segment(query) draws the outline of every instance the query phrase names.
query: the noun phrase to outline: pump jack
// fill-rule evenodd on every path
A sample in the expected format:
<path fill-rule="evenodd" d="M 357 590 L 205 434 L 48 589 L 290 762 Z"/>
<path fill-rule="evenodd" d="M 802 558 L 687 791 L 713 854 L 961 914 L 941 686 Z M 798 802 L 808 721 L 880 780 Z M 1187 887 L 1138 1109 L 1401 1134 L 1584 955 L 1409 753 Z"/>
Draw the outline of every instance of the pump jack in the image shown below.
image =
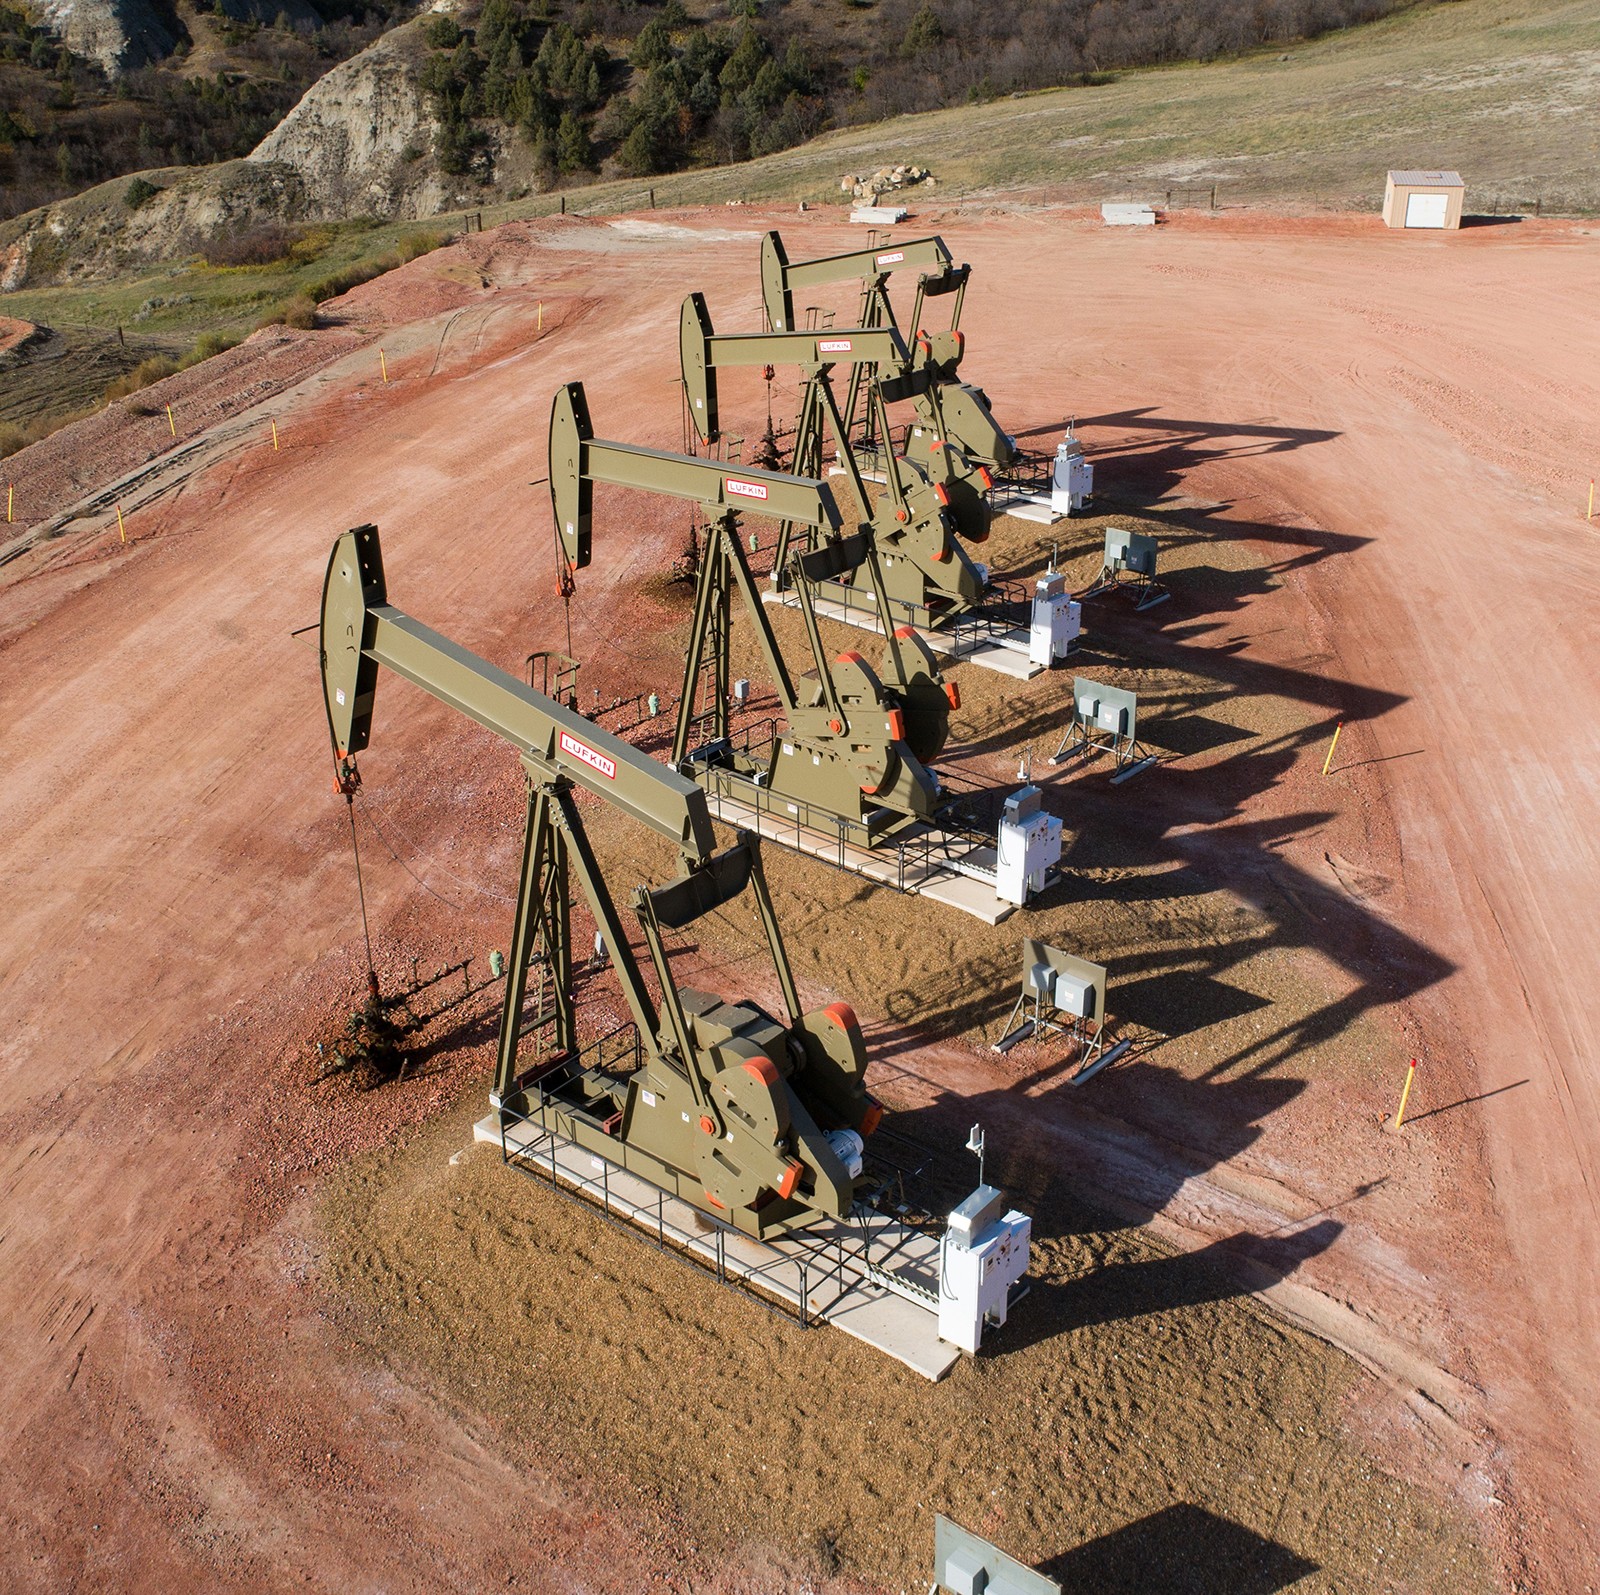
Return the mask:
<path fill-rule="evenodd" d="M 595 438 L 581 382 L 557 390 L 550 421 L 549 483 L 561 553 L 572 572 L 590 563 L 593 483 L 598 482 L 637 488 L 697 503 L 709 520 L 671 762 L 717 794 L 727 793 L 762 810 L 782 805 L 795 816 L 808 811 L 868 844 L 910 822 L 932 820 L 941 801 L 940 784 L 926 765 L 945 746 L 951 703 L 930 650 L 908 627 L 888 627 L 881 675 L 855 650 L 830 658 L 821 637 L 812 596 L 815 585 L 863 566 L 885 617 L 889 610 L 871 537 L 864 531 L 841 537 L 842 518 L 829 486 L 817 479 L 736 467 L 714 460 L 657 451 Z M 737 517 L 742 509 L 809 528 L 816 546 L 788 557 L 788 569 L 810 644 L 815 670 L 797 683 L 787 667 L 739 539 Z M 787 725 L 761 745 L 734 746 L 728 712 L 733 589 L 739 589 Z M 711 675 L 709 706 L 696 710 L 704 673 Z"/>
<path fill-rule="evenodd" d="M 958 370 L 965 349 L 959 323 L 971 266 L 955 266 L 948 248 L 937 235 L 803 262 L 789 262 L 779 233 L 766 233 L 760 254 L 764 305 L 771 329 L 781 332 L 796 329 L 793 291 L 836 281 L 860 280 L 861 298 L 857 322 L 861 328 L 900 330 L 888 294 L 888 277 L 897 270 L 917 266 L 931 267 L 919 279 L 903 357 L 878 367 L 877 374 L 907 379 L 914 370 L 924 372 L 938 392 L 937 413 L 918 400 L 918 422 L 907 429 L 902 451 L 908 459 L 933 471 L 933 455 L 949 443 L 958 447 L 971 465 L 1001 471 L 1016 462 L 1015 441 L 997 426 L 984 391 L 959 379 Z M 852 432 L 860 419 L 866 426 L 865 447 L 876 447 L 881 460 L 893 453 L 888 433 L 876 434 L 865 411 L 864 389 L 875 372 L 864 365 L 855 374 L 843 415 Z M 950 328 L 930 334 L 921 328 L 927 300 L 954 294 Z"/>
<path fill-rule="evenodd" d="M 379 668 L 392 671 L 512 743 L 526 770 L 528 799 L 525 838 L 491 1102 L 503 1120 L 530 1120 L 759 1238 L 852 1211 L 863 1143 L 882 1114 L 864 1088 L 865 1048 L 855 1014 L 845 1002 L 803 1014 L 760 863 L 759 838 L 741 831 L 733 847 L 715 852 L 706 795 L 691 781 L 389 605 L 377 527 L 367 525 L 345 533 L 333 546 L 322 596 L 321 661 L 330 736 L 341 774 L 353 779 L 354 756 L 368 747 Z M 662 938 L 742 895 L 751 891 L 776 973 L 786 1017 L 676 985 Z M 677 845 L 679 876 L 664 887 L 635 889 L 632 899 L 662 997 L 656 1008 L 591 847 L 575 798 L 581 788 Z M 573 1002 L 569 880 L 574 872 L 605 940 L 637 1030 L 625 1067 L 603 1067 L 597 1055 L 579 1051 Z M 530 1027 L 551 1032 L 555 1056 L 525 1071 L 518 1062 L 529 968 L 537 959 L 554 982 L 554 1006 Z"/>
<path fill-rule="evenodd" d="M 987 579 L 952 534 L 957 530 L 976 543 L 988 539 L 991 511 L 985 495 L 993 481 L 986 466 L 970 461 L 956 444 L 933 442 L 922 465 L 896 454 L 867 449 L 870 466 L 882 462 L 885 493 L 875 513 L 867 497 L 862 469 L 831 383 L 835 366 L 873 373 L 864 388 L 869 429 L 888 436 L 887 404 L 912 397 L 935 440 L 944 430 L 939 386 L 925 367 L 914 367 L 899 332 L 890 327 L 716 335 L 703 295 L 694 292 L 683 301 L 680 317 L 680 362 L 689 411 L 702 444 L 720 440 L 717 370 L 726 367 L 799 364 L 806 376 L 791 462 L 797 474 L 821 476 L 826 435 L 830 431 L 862 525 L 870 525 L 888 597 L 903 619 L 927 627 L 968 612 L 979 602 Z M 858 566 L 851 588 L 840 594 L 847 606 L 867 589 L 871 572 Z M 774 569 L 782 577 L 792 525 L 784 522 Z"/>

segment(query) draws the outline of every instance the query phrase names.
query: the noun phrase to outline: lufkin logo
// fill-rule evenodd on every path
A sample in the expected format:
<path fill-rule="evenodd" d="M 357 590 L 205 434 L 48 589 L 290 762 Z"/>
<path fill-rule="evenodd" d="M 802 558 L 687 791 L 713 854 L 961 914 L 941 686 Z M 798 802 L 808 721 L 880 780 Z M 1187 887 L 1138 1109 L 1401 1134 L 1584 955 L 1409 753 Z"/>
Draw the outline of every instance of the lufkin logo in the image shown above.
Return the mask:
<path fill-rule="evenodd" d="M 601 754 L 567 732 L 562 730 L 558 739 L 561 750 L 600 773 L 608 779 L 615 779 L 616 766 L 613 760 Z"/>
<path fill-rule="evenodd" d="M 727 492 L 734 495 L 764 501 L 768 499 L 768 488 L 763 484 L 748 482 L 728 477 L 725 482 Z"/>
<path fill-rule="evenodd" d="M 882 266 L 902 262 L 906 259 L 903 250 L 877 254 L 876 261 L 877 265 Z"/>
<path fill-rule="evenodd" d="M 847 353 L 853 351 L 853 345 L 850 339 L 834 339 L 832 340 L 819 340 L 817 347 L 819 354 L 832 353 Z"/>

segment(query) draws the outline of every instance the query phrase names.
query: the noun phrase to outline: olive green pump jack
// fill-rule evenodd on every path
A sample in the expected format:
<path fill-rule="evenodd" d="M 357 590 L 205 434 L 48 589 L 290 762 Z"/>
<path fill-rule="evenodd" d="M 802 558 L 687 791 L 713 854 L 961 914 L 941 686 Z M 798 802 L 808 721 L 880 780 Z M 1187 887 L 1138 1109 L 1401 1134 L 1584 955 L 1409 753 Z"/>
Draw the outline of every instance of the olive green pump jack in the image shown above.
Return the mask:
<path fill-rule="evenodd" d="M 680 361 L 689 411 L 701 442 L 714 444 L 721 436 L 717 372 L 721 368 L 799 364 L 806 377 L 793 447 L 793 471 L 810 477 L 822 474 L 825 443 L 830 432 L 860 523 L 871 530 L 886 590 L 899 619 L 933 626 L 966 613 L 980 602 L 986 581 L 954 534 L 979 544 L 989 537 L 991 509 L 985 496 L 993 480 L 986 466 L 971 461 L 957 444 L 939 439 L 944 427 L 939 388 L 926 369 L 911 369 L 901 335 L 891 327 L 726 335 L 715 333 L 703 295 L 687 296 L 680 313 Z M 832 372 L 837 367 L 875 372 L 865 387 L 870 432 L 888 436 L 887 404 L 914 396 L 920 417 L 907 436 L 929 434 L 924 463 L 853 442 L 832 386 Z M 874 510 L 864 486 L 863 465 L 881 467 L 885 490 Z M 781 573 L 793 526 L 786 522 L 781 532 L 777 567 Z M 858 569 L 853 582 L 859 590 L 868 586 L 868 572 Z"/>
<path fill-rule="evenodd" d="M 779 233 L 765 234 L 760 255 L 764 308 L 773 331 L 795 330 L 794 290 L 856 279 L 862 287 L 857 322 L 862 328 L 899 328 L 888 292 L 888 279 L 894 272 L 920 266 L 928 268 L 920 276 L 905 341 L 907 356 L 896 367 L 880 369 L 884 376 L 906 376 L 914 369 L 925 371 L 941 391 L 941 429 L 911 430 L 905 441 L 908 458 L 924 464 L 934 438 L 955 442 L 970 460 L 994 470 L 1010 467 L 1016 456 L 1014 440 L 996 424 L 984 391 L 959 379 L 958 370 L 965 350 L 960 318 L 971 267 L 955 266 L 948 248 L 938 236 L 896 242 L 810 261 L 789 262 Z M 927 300 L 954 295 L 949 329 L 928 333 L 922 329 Z M 866 367 L 855 374 L 843 414 L 851 430 L 863 415 L 863 389 L 871 374 Z"/>
<path fill-rule="evenodd" d="M 569 383 L 556 392 L 550 422 L 549 481 L 561 552 L 573 571 L 589 563 L 592 545 L 592 489 L 595 482 L 633 487 L 698 503 L 710 522 L 700 570 L 672 757 L 672 764 L 714 789 L 734 781 L 762 808 L 779 798 L 823 813 L 865 837 L 901 820 L 931 820 L 943 799 L 937 780 L 925 764 L 945 746 L 951 704 L 930 649 L 907 628 L 889 628 L 881 674 L 853 649 L 830 659 L 819 629 L 811 592 L 817 582 L 877 564 L 870 537 L 860 532 L 841 538 L 841 515 L 829 487 L 818 479 L 754 470 L 709 459 L 661 452 L 595 438 L 582 383 Z M 742 510 L 806 526 L 817 545 L 790 558 L 789 567 L 815 668 L 797 682 L 788 669 L 739 539 L 737 516 Z M 766 747 L 734 748 L 730 733 L 732 603 L 738 589 L 786 722 Z M 703 677 L 708 677 L 709 705 L 698 709 Z M 876 595 L 888 615 L 879 577 Z"/>
<path fill-rule="evenodd" d="M 870 1135 L 882 1112 L 864 1090 L 865 1048 L 853 1011 L 843 1002 L 803 1014 L 762 869 L 758 837 L 740 832 L 735 847 L 715 852 L 706 796 L 694 783 L 388 604 L 378 529 L 364 525 L 340 536 L 332 550 L 322 595 L 321 652 L 324 698 L 333 750 L 342 768 L 368 746 L 380 668 L 407 679 L 509 742 L 522 758 L 528 790 L 526 829 L 491 1102 L 507 1124 L 520 1118 L 549 1129 L 754 1236 L 850 1213 L 859 1179 L 849 1173 L 849 1132 Z M 662 933 L 683 928 L 748 891 L 754 900 L 782 995 L 784 1015 L 676 985 Z M 679 877 L 663 887 L 635 889 L 632 899 L 662 999 L 654 1003 L 573 799 L 581 788 L 677 845 Z M 637 1048 L 620 1066 L 579 1050 L 573 999 L 569 883 L 574 873 L 604 938 L 636 1027 Z M 530 967 L 537 962 L 554 1005 L 526 1024 L 524 1006 Z M 527 1030 L 550 1035 L 549 1055 L 523 1070 L 518 1049 Z"/>

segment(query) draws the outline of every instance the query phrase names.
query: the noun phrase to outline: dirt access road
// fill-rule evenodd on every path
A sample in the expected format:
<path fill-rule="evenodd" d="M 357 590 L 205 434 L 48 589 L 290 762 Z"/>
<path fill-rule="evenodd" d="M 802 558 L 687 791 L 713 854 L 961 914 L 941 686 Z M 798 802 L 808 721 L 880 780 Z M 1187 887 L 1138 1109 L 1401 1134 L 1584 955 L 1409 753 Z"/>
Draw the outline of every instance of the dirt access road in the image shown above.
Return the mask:
<path fill-rule="evenodd" d="M 388 327 L 389 387 L 351 356 L 278 406 L 283 453 L 236 445 L 118 534 L 104 515 L 10 565 L 0 618 L 0 879 L 0 1120 L 4 1133 L 1 1425 L 13 1480 L 3 1510 L 19 1587 L 433 1587 L 439 1582 L 628 1589 L 687 1565 L 663 1528 L 597 1522 L 580 1483 L 515 1469 L 470 1423 L 354 1360 L 315 1307 L 301 1216 L 319 1170 L 389 1127 L 309 1121 L 290 1072 L 353 930 L 343 815 L 329 797 L 313 655 L 288 633 L 312 620 L 331 536 L 359 521 L 382 525 L 394 600 L 513 669 L 540 627 L 557 646 L 541 475 L 549 392 L 581 375 L 601 434 L 676 447 L 675 316 L 683 292 L 704 288 L 719 326 L 755 325 L 757 232 L 782 224 L 797 255 L 860 241 L 836 223 L 740 213 L 509 227 L 460 246 L 481 277 L 481 299 L 433 316 L 433 257 L 349 297 L 348 318 Z M 1373 1115 L 1388 1107 L 1407 1050 L 1426 1058 L 1412 1154 L 1437 1172 L 1410 1222 L 1404 1200 L 1347 1207 L 1341 1238 L 1297 1275 L 1406 1335 L 1483 1399 L 1483 1446 L 1506 1505 L 1483 1501 L 1486 1537 L 1531 1588 L 1585 1589 L 1600 1438 L 1596 1078 L 1596 666 L 1580 649 L 1600 561 L 1582 497 L 1600 454 L 1600 342 L 1590 304 L 1600 237 L 1551 223 L 1424 238 L 1385 234 L 1372 219 L 1199 221 L 1124 233 L 1043 211 L 926 217 L 978 271 L 965 316 L 972 370 L 1008 422 L 1046 442 L 1078 416 L 1108 494 L 1167 509 L 1200 536 L 1295 546 L 1230 613 L 1165 624 L 1223 679 L 1265 675 L 1336 711 L 1383 710 L 1346 728 L 1338 773 L 1307 802 L 1307 768 L 1271 782 L 1254 812 L 1176 838 L 1195 854 L 1253 869 L 1278 856 L 1322 870 L 1363 912 L 1425 952 L 1426 976 L 1400 979 L 1396 1055 L 1373 1060 Z M 576 639 L 605 691 L 665 662 L 631 596 L 677 552 L 677 519 L 619 504 L 575 607 Z M 382 792 L 430 858 L 461 858 L 459 893 L 487 916 L 504 915 L 503 893 L 476 892 L 472 780 L 395 759 Z M 1311 1159 L 1332 1183 L 1367 1127 L 1326 1125 L 1309 1090 L 1269 1121 L 1255 1156 Z M 388 745 L 414 751 L 449 722 L 408 695 Z M 426 921 L 427 893 L 397 885 L 374 905 L 391 928 Z M 1322 844 L 1351 811 L 1364 816 L 1364 857 Z M 1305 806 L 1258 837 L 1252 825 L 1283 808 L 1278 786 Z M 500 838 L 488 860 L 508 879 L 513 841 Z"/>

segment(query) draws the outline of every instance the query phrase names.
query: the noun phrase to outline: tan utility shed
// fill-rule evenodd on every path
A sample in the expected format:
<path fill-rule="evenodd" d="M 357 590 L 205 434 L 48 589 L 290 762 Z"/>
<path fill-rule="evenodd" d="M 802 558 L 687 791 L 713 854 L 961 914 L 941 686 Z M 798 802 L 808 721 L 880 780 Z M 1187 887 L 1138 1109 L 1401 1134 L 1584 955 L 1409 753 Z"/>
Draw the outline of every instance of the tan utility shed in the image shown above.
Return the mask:
<path fill-rule="evenodd" d="M 1392 228 L 1458 229 L 1461 223 L 1465 186 L 1458 172 L 1407 170 L 1388 172 L 1383 214 L 1384 224 Z"/>

